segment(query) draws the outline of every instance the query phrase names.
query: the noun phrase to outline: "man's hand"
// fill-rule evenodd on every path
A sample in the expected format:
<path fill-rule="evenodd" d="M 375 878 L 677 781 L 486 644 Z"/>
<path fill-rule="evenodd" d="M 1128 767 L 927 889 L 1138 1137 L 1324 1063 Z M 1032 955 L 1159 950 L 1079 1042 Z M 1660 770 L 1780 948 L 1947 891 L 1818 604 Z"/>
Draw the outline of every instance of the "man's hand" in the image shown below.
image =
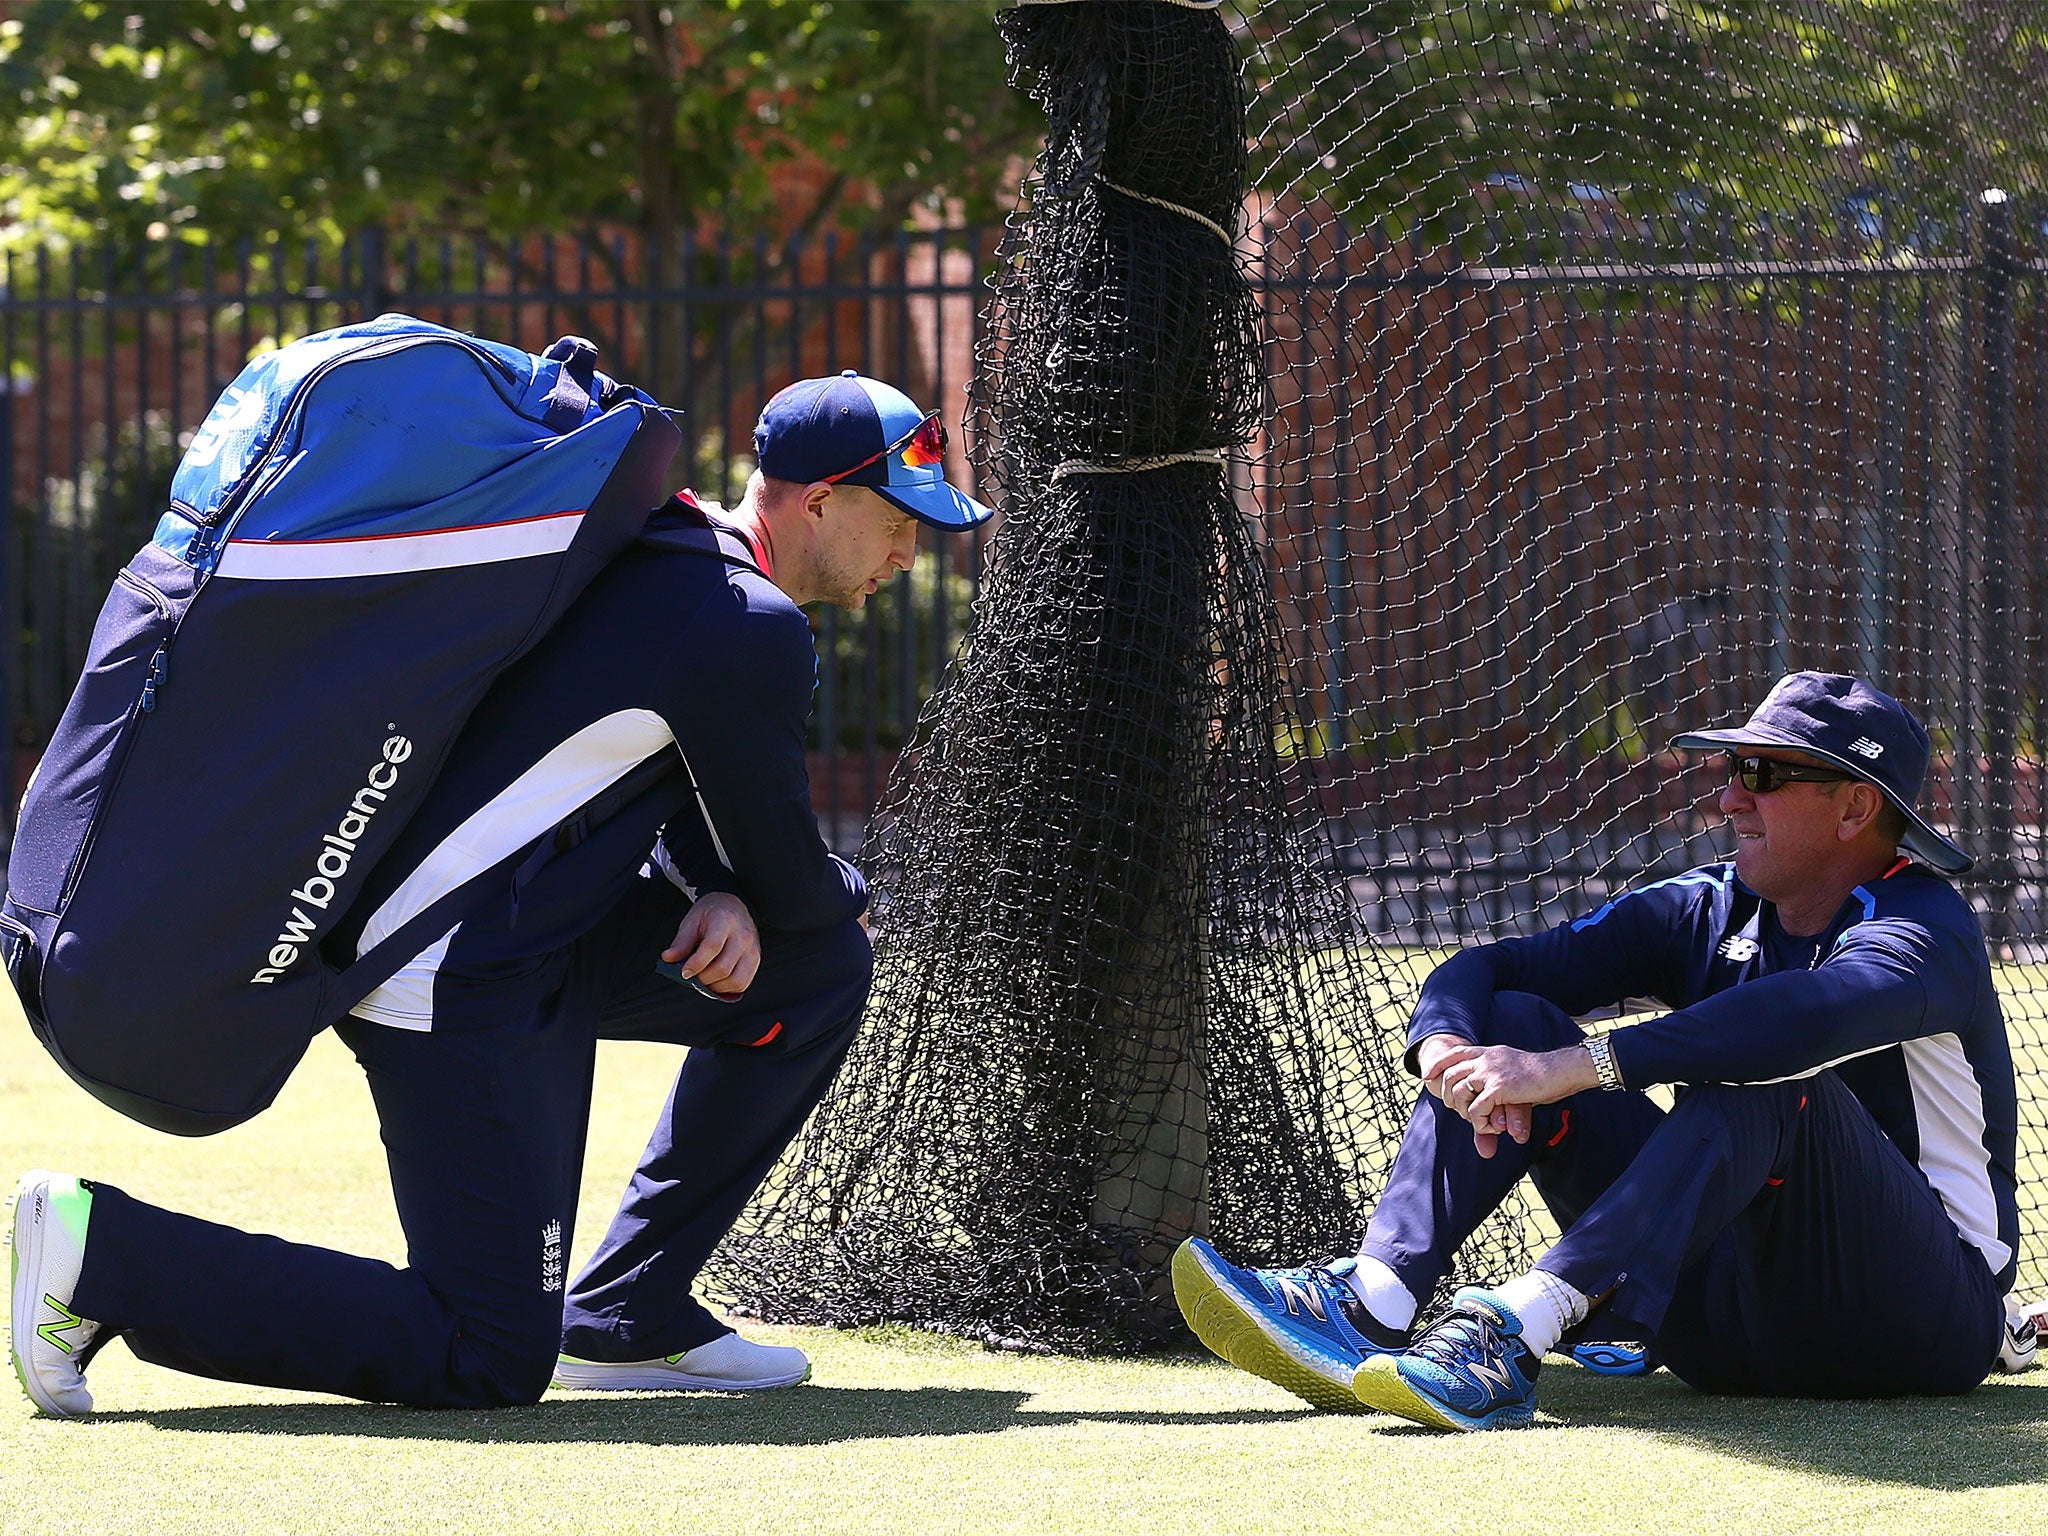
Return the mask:
<path fill-rule="evenodd" d="M 699 898 L 686 913 L 671 945 L 660 955 L 663 961 L 678 964 L 682 973 L 723 997 L 736 997 L 745 992 L 757 975 L 761 957 L 760 935 L 749 910 L 739 896 L 712 891 Z"/>
<path fill-rule="evenodd" d="M 1554 1102 L 1598 1085 L 1591 1059 L 1581 1043 L 1554 1051 L 1533 1053 L 1506 1046 L 1481 1047 L 1444 1035 L 1426 1037 L 1418 1049 L 1418 1063 L 1429 1089 L 1473 1126 L 1476 1148 L 1482 1157 L 1494 1156 L 1503 1133 L 1521 1145 L 1530 1139 L 1533 1107 Z"/>
<path fill-rule="evenodd" d="M 1498 1105 L 1485 1119 L 1475 1120 L 1467 1109 L 1478 1088 L 1463 1089 L 1463 1075 L 1447 1084 L 1445 1074 L 1477 1058 L 1485 1049 L 1450 1035 L 1427 1036 L 1417 1050 L 1418 1065 L 1428 1090 L 1472 1123 L 1476 1151 L 1486 1159 L 1496 1155 L 1499 1137 L 1504 1133 L 1525 1144 L 1529 1134 L 1530 1105 Z"/>

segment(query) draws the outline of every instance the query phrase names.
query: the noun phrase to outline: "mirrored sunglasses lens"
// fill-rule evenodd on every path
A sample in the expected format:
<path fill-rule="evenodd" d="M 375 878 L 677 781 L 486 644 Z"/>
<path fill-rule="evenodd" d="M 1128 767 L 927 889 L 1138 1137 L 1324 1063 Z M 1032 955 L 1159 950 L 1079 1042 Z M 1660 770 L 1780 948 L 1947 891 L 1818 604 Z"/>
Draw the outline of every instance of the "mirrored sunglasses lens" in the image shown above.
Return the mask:
<path fill-rule="evenodd" d="M 912 432 L 902 448 L 902 459 L 906 467 L 921 468 L 943 463 L 947 438 L 946 431 L 936 412 L 923 420 Z"/>

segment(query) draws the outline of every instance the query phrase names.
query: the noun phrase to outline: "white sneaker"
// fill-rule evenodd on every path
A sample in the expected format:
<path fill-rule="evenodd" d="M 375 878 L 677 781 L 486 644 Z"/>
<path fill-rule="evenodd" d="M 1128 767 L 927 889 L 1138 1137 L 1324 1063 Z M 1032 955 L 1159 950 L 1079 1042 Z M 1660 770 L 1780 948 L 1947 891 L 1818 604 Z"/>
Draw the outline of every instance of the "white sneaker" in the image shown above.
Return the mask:
<path fill-rule="evenodd" d="M 559 1357 L 552 1384 L 573 1390 L 700 1391 L 749 1391 L 791 1387 L 809 1380 L 812 1362 L 799 1348 L 756 1343 L 730 1332 L 692 1350 L 662 1358 L 621 1362 L 586 1361 L 565 1354 Z"/>
<path fill-rule="evenodd" d="M 90 1187 L 73 1177 L 33 1169 L 18 1182 L 11 1233 L 11 1354 L 16 1374 L 29 1397 L 43 1413 L 62 1419 L 89 1414 L 93 1403 L 76 1357 L 98 1334 L 100 1323 L 80 1317 L 70 1306 L 80 1274 L 92 1199 Z"/>
<path fill-rule="evenodd" d="M 2036 1362 L 2038 1339 L 2048 1321 L 2048 1302 L 2040 1302 L 2028 1307 L 2010 1296 L 2005 1299 L 2005 1330 L 1996 1367 L 2001 1373 L 2018 1374 L 2032 1369 Z"/>

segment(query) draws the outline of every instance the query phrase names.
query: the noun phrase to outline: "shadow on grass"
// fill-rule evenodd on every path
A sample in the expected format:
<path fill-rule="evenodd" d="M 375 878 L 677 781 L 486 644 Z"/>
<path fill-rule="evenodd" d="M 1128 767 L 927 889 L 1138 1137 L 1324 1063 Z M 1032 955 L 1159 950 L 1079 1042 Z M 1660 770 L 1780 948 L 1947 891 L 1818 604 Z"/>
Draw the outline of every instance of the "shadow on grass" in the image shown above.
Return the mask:
<path fill-rule="evenodd" d="M 541 1444 L 589 1442 L 667 1446 L 810 1445 L 942 1435 L 968 1435 L 1081 1423 L 1185 1425 L 1266 1424 L 1308 1416 L 1283 1410 L 1191 1413 L 1103 1411 L 1019 1412 L 1029 1392 L 973 1388 L 843 1388 L 815 1386 L 758 1397 L 701 1394 L 549 1399 L 531 1407 L 487 1411 L 424 1410 L 360 1403 L 259 1404 L 95 1413 L 94 1422 L 134 1422 L 169 1431 Z"/>
<path fill-rule="evenodd" d="M 1933 1490 L 1989 1488 L 2048 1483 L 2048 1389 L 1995 1380 L 1962 1397 L 1849 1401 L 1716 1396 L 1693 1391 L 1664 1371 L 1641 1379 L 1615 1379 L 1568 1368 L 1553 1368 L 1543 1375 L 1538 1402 L 1544 1414 L 1566 1426 L 1587 1425 L 1643 1432 L 1733 1459 L 1788 1469 Z"/>
<path fill-rule="evenodd" d="M 417 1410 L 360 1403 L 275 1403 L 95 1413 L 94 1422 L 139 1422 L 161 1431 L 513 1444 L 591 1443 L 717 1447 L 763 1445 L 793 1447 L 1078 1425 L 1280 1427 L 1315 1415 L 1311 1410 L 1261 1409 L 1183 1413 L 1118 1409 L 1026 1411 L 1027 1391 L 952 1387 L 850 1388 L 815 1386 L 758 1397 L 654 1394 L 548 1399 L 533 1407 L 482 1412 Z M 1994 1382 L 1965 1397 L 1848 1402 L 1712 1396 L 1694 1391 L 1665 1373 L 1627 1381 L 1557 1366 L 1544 1373 L 1540 1397 L 1545 1424 L 1639 1432 L 1742 1463 L 1936 1491 L 2048 1484 L 2048 1389 Z M 1379 1436 L 1437 1438 L 1436 1432 L 1386 1418 L 1360 1418 L 1360 1448 Z"/>

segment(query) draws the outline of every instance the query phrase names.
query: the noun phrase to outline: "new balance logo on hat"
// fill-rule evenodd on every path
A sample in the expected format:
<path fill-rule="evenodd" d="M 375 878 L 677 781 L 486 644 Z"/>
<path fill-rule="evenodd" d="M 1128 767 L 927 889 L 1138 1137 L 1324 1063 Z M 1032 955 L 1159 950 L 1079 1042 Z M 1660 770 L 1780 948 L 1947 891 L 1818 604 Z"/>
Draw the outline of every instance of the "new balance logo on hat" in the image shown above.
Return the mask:
<path fill-rule="evenodd" d="M 1881 744 L 1866 736 L 1849 743 L 1849 749 L 1868 759 L 1875 759 L 1881 756 L 1884 750 Z"/>

